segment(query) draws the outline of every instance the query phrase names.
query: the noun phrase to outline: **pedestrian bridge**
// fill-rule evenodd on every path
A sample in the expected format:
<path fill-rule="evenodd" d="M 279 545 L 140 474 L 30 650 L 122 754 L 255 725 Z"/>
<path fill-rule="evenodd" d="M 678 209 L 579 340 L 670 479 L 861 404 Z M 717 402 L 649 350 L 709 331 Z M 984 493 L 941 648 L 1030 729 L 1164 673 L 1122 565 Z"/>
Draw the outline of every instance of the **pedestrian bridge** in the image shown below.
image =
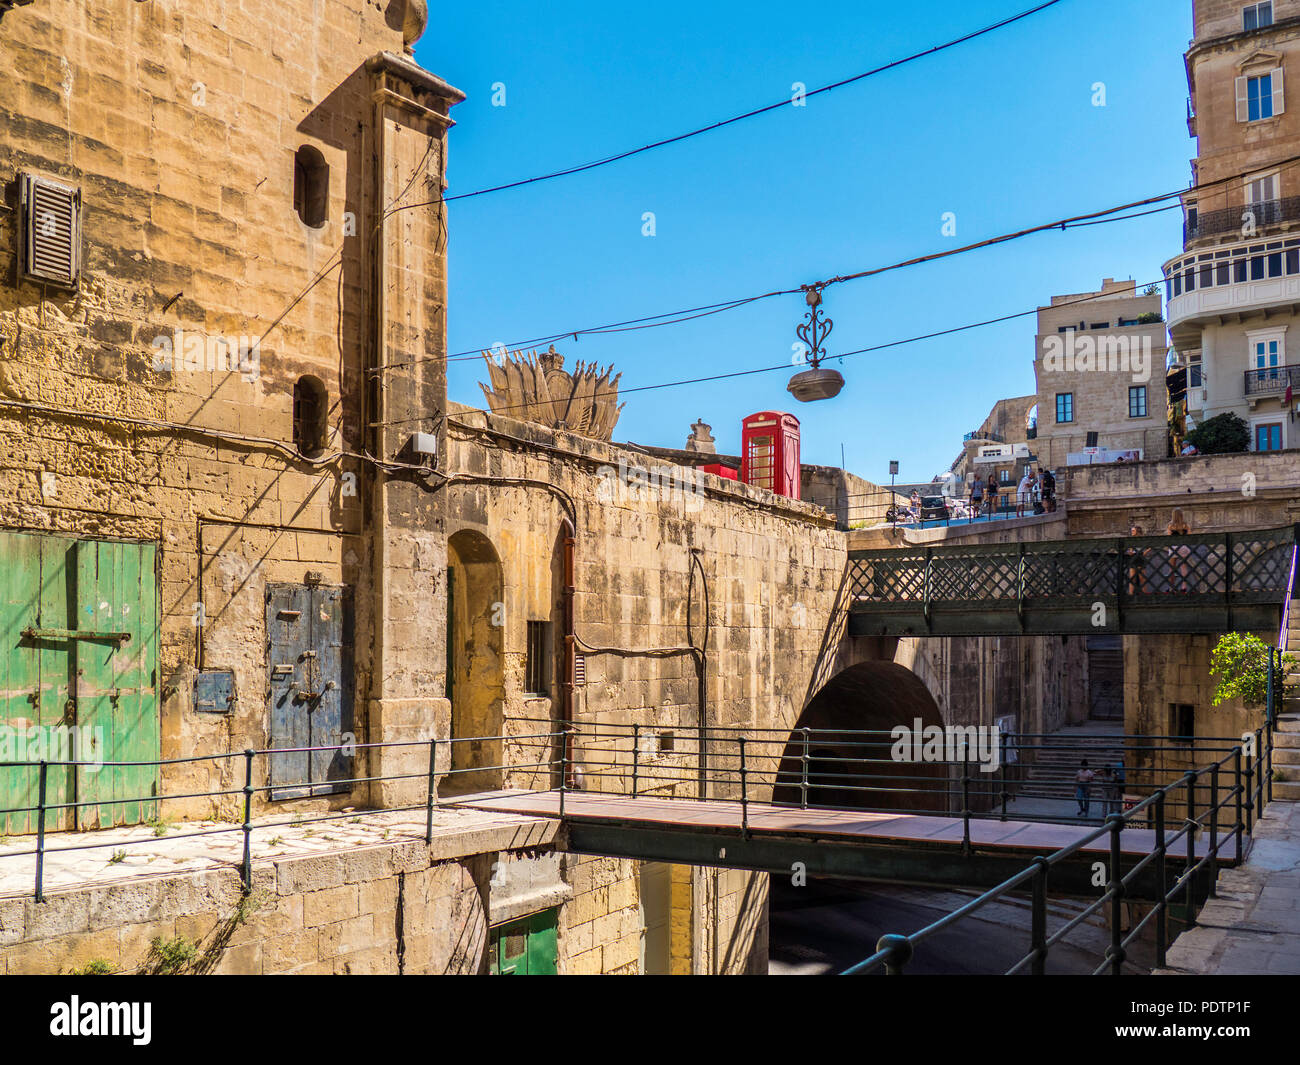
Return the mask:
<path fill-rule="evenodd" d="M 1296 578 L 1296 526 L 1274 529 L 1201 535 L 935 546 L 850 551 L 847 574 L 850 635 L 910 635 L 965 636 L 1019 634 L 1223 633 L 1236 630 L 1277 631 Z"/>
<path fill-rule="evenodd" d="M 560 818 L 567 851 L 592 855 L 753 870 L 788 875 L 799 868 L 809 876 L 932 885 L 937 887 L 991 889 L 1027 867 L 1039 856 L 1069 849 L 1071 855 L 1052 872 L 1052 893 L 1096 897 L 1094 864 L 1111 860 L 1111 841 L 1093 825 L 973 819 L 967 824 L 961 816 L 880 813 L 864 810 L 808 809 L 768 803 L 742 803 L 738 800 L 694 800 L 567 791 L 561 812 L 561 791 L 489 791 L 462 797 L 455 804 L 481 811 Z M 1119 867 L 1124 875 L 1135 874 L 1128 893 L 1129 899 L 1155 901 L 1162 894 L 1155 856 L 1159 847 L 1156 830 L 1126 826 L 1119 834 Z M 1192 862 L 1204 860 L 1210 851 L 1208 839 L 1193 842 Z M 1220 866 L 1237 864 L 1232 849 L 1217 857 Z M 1186 847 L 1177 855 L 1180 862 L 1189 856 Z"/>

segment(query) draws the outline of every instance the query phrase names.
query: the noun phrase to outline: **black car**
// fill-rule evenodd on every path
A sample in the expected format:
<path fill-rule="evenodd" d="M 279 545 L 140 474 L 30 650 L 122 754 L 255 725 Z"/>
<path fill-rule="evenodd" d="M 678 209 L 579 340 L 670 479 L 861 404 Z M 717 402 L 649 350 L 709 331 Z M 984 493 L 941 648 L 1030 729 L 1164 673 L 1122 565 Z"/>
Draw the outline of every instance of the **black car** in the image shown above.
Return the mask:
<path fill-rule="evenodd" d="M 919 517 L 922 522 L 933 520 L 946 519 L 949 515 L 946 501 L 942 496 L 922 497 Z"/>

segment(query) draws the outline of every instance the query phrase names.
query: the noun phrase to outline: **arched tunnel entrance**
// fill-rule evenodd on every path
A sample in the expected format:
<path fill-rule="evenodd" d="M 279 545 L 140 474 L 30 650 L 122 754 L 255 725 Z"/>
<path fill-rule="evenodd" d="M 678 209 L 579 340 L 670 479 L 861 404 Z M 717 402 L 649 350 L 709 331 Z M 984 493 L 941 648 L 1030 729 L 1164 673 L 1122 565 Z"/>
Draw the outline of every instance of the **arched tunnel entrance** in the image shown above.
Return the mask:
<path fill-rule="evenodd" d="M 933 763 L 897 761 L 891 756 L 895 741 L 889 733 L 900 724 L 914 730 L 919 719 L 921 727 L 944 725 L 938 707 L 926 686 L 911 670 L 886 660 L 854 664 L 831 678 L 806 705 L 783 753 L 773 797 L 775 802 L 814 806 L 858 808 L 882 811 L 944 811 L 948 809 L 948 766 Z"/>

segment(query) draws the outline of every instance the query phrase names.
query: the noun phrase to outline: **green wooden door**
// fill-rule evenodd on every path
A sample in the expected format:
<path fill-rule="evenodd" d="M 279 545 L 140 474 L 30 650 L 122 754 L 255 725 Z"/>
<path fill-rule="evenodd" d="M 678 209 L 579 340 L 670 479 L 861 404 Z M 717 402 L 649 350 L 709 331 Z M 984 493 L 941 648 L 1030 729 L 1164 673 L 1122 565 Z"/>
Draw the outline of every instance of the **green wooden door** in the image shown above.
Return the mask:
<path fill-rule="evenodd" d="M 84 541 L 33 534 L 0 532 L 0 761 L 155 761 L 159 756 L 159 722 L 156 689 L 158 615 L 154 544 Z M 98 827 L 137 822 L 157 815 L 154 800 L 108 805 L 106 800 L 157 795 L 157 766 L 110 767 L 93 765 L 48 767 L 46 804 L 88 801 L 98 804 L 76 814 L 60 809 L 47 813 L 46 828 Z M 33 832 L 38 791 L 37 768 L 0 768 L 0 834 Z M 130 637 L 124 641 L 105 634 L 122 632 Z"/>
<path fill-rule="evenodd" d="M 492 929 L 489 960 L 492 975 L 557 975 L 557 909 L 550 909 Z"/>
<path fill-rule="evenodd" d="M 103 633 L 126 632 L 127 640 L 108 638 L 80 639 L 74 642 L 76 724 L 83 744 L 82 761 L 127 762 L 155 761 L 161 756 L 156 690 L 157 615 L 153 544 L 81 541 L 73 547 L 78 628 Z M 93 765 L 79 767 L 76 784 L 79 801 L 99 804 L 78 809 L 79 828 L 95 828 L 138 823 L 157 816 L 157 803 L 147 799 L 157 793 L 157 767 L 140 765 L 97 768 Z"/>

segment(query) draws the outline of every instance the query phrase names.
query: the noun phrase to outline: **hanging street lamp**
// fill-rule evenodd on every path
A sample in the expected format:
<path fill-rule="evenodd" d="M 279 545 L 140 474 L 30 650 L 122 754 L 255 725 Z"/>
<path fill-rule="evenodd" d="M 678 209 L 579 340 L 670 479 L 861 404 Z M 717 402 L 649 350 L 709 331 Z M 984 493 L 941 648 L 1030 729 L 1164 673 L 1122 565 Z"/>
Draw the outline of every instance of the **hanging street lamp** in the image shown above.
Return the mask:
<path fill-rule="evenodd" d="M 822 298 L 820 285 L 804 286 L 807 303 L 810 309 L 803 323 L 796 327 L 796 333 L 807 349 L 806 358 L 811 367 L 792 376 L 787 386 L 788 391 L 799 401 L 808 402 L 832 398 L 840 392 L 844 384 L 844 379 L 838 371 L 821 367 L 821 361 L 826 355 L 824 344 L 833 327 L 832 319 L 822 317 L 821 308 Z"/>

